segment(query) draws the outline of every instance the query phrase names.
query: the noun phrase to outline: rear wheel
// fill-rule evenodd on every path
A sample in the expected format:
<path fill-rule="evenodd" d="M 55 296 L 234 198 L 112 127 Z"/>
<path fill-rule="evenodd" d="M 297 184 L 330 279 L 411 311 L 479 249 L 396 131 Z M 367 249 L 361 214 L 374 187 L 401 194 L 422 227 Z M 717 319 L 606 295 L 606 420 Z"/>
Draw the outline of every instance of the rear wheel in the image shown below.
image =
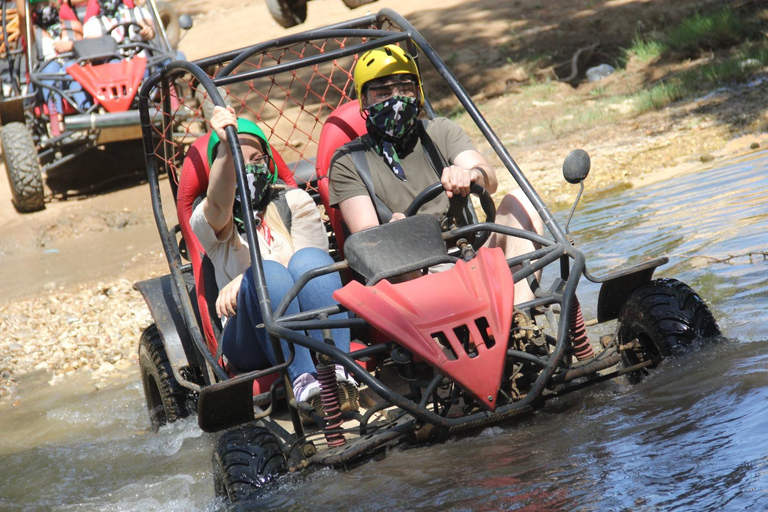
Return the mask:
<path fill-rule="evenodd" d="M 719 336 L 721 332 L 710 310 L 698 294 L 686 284 L 674 279 L 662 279 L 652 281 L 635 290 L 622 308 L 619 317 L 620 326 L 618 336 L 621 345 L 632 345 L 622 352 L 622 364 L 625 368 L 649 360 L 654 361 L 654 367 L 666 357 L 684 352 L 691 347 L 694 341 Z M 647 372 L 642 370 L 628 374 L 629 382 L 638 383 Z"/>
<path fill-rule="evenodd" d="M 265 428 L 251 425 L 245 425 L 225 433 L 218 440 L 213 456 L 214 487 L 216 496 L 225 498 L 230 503 L 236 503 L 255 496 L 287 470 L 287 464 L 276 437 Z"/>
<path fill-rule="evenodd" d="M 267 0 L 267 6 L 270 13 L 274 20 L 281 26 L 285 28 L 289 28 L 301 24 L 306 20 L 307 14 L 307 0 Z"/>
<path fill-rule="evenodd" d="M 168 2 L 161 1 L 156 4 L 160 18 L 166 33 L 167 38 L 171 46 L 171 48 L 176 49 L 181 36 L 181 31 L 178 14 L 173 6 Z"/>
<path fill-rule="evenodd" d="M 182 418 L 189 416 L 191 408 L 188 404 L 189 398 L 189 393 L 179 385 L 175 378 L 160 335 L 155 324 L 151 324 L 141 335 L 139 346 L 139 361 L 142 381 L 152 429 L 156 431 L 165 424 L 174 422 Z"/>
<path fill-rule="evenodd" d="M 12 201 L 17 211 L 23 213 L 38 211 L 45 208 L 42 172 L 37 155 L 37 151 L 29 129 L 22 123 L 14 122 L 3 126 L 0 132 L 0 137 L 5 165 L 12 194 Z"/>
<path fill-rule="evenodd" d="M 363 5 L 372 3 L 377 0 L 343 0 L 344 3 L 348 8 L 353 9 L 359 7 Z"/>

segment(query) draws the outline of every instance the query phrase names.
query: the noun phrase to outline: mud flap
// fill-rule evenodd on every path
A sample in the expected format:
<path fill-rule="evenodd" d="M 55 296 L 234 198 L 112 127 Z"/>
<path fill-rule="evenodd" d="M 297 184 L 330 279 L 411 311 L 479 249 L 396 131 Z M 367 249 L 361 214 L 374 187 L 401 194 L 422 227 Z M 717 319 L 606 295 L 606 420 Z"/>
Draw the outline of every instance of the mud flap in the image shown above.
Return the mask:
<path fill-rule="evenodd" d="M 212 433 L 253 421 L 254 417 L 253 394 L 253 379 L 246 379 L 240 380 L 233 379 L 217 383 L 203 388 L 200 392 L 198 400 L 198 424 L 202 431 Z"/>
<path fill-rule="evenodd" d="M 623 269 L 592 281 L 602 283 L 598 299 L 597 318 L 600 323 L 618 318 L 621 308 L 634 290 L 640 286 L 650 281 L 657 267 L 665 264 L 669 261 L 667 257 L 660 257 L 648 261 L 636 266 Z"/>

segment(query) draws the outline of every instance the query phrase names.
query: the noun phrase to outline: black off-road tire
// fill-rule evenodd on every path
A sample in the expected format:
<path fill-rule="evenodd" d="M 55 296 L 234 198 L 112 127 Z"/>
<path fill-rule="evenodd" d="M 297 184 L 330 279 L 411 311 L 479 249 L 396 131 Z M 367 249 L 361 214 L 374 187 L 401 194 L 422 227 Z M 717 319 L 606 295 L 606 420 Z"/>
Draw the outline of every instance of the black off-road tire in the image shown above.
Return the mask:
<path fill-rule="evenodd" d="M 218 441 L 213 456 L 214 489 L 217 497 L 223 497 L 231 504 L 254 498 L 281 475 L 287 471 L 287 463 L 276 437 L 265 428 L 251 425 L 244 425 L 222 435 Z"/>
<path fill-rule="evenodd" d="M 274 20 L 281 26 L 285 28 L 289 28 L 305 22 L 307 15 L 307 0 L 267 0 L 267 6 L 270 13 Z"/>
<path fill-rule="evenodd" d="M 353 9 L 361 6 L 364 5 L 372 3 L 377 0 L 343 0 L 343 2 L 348 8 Z"/>
<path fill-rule="evenodd" d="M 186 403 L 190 400 L 189 392 L 180 386 L 175 378 L 160 335 L 155 324 L 151 324 L 142 334 L 139 343 L 139 362 L 146 403 L 149 413 L 152 428 L 155 432 L 162 426 L 188 416 L 193 408 Z"/>
<path fill-rule="evenodd" d="M 24 123 L 13 122 L 1 127 L 0 136 L 5 167 L 12 193 L 12 201 L 17 211 L 21 213 L 27 213 L 41 210 L 45 208 L 42 172 L 34 142 L 31 133 Z"/>
<path fill-rule="evenodd" d="M 156 3 L 159 16 L 165 30 L 166 36 L 172 48 L 176 50 L 181 36 L 181 31 L 178 14 L 171 3 L 163 1 L 161 1 Z"/>
<path fill-rule="evenodd" d="M 655 362 L 654 367 L 666 357 L 683 353 L 692 346 L 695 341 L 720 336 L 721 332 L 710 310 L 698 294 L 686 284 L 674 279 L 658 279 L 650 282 L 635 290 L 624 305 L 619 315 L 620 326 L 618 336 L 619 341 L 623 346 L 638 338 L 640 347 L 622 351 L 622 364 L 625 368 L 644 361 L 651 360 Z M 640 381 L 647 372 L 638 371 L 628 374 L 628 381 L 633 384 Z"/>

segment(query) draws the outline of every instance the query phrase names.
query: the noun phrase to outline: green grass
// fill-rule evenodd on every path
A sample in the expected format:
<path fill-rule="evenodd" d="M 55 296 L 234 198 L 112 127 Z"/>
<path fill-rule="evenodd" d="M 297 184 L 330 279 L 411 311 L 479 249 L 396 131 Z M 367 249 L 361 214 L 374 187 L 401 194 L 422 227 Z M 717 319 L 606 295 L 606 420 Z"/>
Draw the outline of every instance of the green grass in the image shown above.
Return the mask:
<path fill-rule="evenodd" d="M 652 110 L 658 110 L 675 101 L 685 96 L 686 92 L 680 85 L 668 82 L 659 84 L 649 89 L 642 90 L 634 95 L 635 106 L 638 112 L 646 112 Z"/>
<path fill-rule="evenodd" d="M 681 74 L 679 79 L 683 87 L 690 90 L 697 91 L 708 88 L 714 85 L 720 85 L 737 82 L 744 82 L 759 68 L 768 64 L 768 44 L 763 44 L 752 46 L 741 49 L 725 60 L 711 63 L 692 69 Z"/>
<path fill-rule="evenodd" d="M 659 109 L 679 99 L 685 98 L 711 90 L 716 87 L 736 83 L 745 82 L 760 68 L 768 65 L 768 42 L 756 45 L 745 45 L 726 59 L 702 65 L 680 73 L 669 80 L 646 90 L 636 93 L 633 98 L 635 102 L 636 109 L 640 112 Z"/>
<path fill-rule="evenodd" d="M 641 62 L 647 62 L 655 59 L 661 56 L 667 48 L 665 44 L 659 41 L 653 40 L 644 41 L 639 34 L 636 34 L 632 41 L 632 45 L 629 49 L 624 49 L 624 55 L 627 60 L 633 58 Z"/>
<path fill-rule="evenodd" d="M 746 20 L 741 20 L 731 9 L 727 8 L 707 15 L 698 13 L 682 22 L 667 34 L 667 43 L 671 49 L 679 51 L 690 51 L 700 49 L 711 49 L 724 47 L 739 43 L 750 37 L 754 32 L 754 26 Z"/>

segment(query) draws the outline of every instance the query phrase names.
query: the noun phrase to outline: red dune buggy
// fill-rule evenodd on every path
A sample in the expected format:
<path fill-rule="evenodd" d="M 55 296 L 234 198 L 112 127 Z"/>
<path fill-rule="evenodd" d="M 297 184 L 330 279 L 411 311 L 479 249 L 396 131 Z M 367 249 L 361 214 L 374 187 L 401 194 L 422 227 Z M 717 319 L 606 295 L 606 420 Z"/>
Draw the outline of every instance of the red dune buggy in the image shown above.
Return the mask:
<path fill-rule="evenodd" d="M 0 114 L 3 157 L 12 193 L 13 204 L 20 213 L 42 210 L 45 206 L 43 176 L 91 149 L 115 142 L 140 139 L 141 135 L 136 95 L 145 77 L 176 57 L 175 46 L 169 41 L 166 25 L 177 44 L 179 28 L 191 28 L 191 18 L 186 15 L 178 17 L 166 6 L 158 6 L 154 0 L 147 0 L 143 7 L 151 16 L 156 28 L 154 39 L 149 41 L 132 41 L 127 37 L 119 43 L 110 35 L 113 30 L 129 30 L 133 22 L 120 23 L 104 37 L 76 40 L 72 51 L 45 58 L 42 47 L 42 31 L 33 24 L 32 7 L 36 0 L 24 0 L 13 6 L 6 2 L 2 3 L 3 45 L 0 49 L 0 71 L 2 75 L 2 92 L 0 96 Z M 61 11 L 61 20 L 76 20 L 78 14 L 65 3 Z M 178 106 L 179 102 L 175 96 L 171 104 Z M 20 16 L 19 8 L 27 15 Z M 88 16 L 84 10 L 79 16 Z"/>
<path fill-rule="evenodd" d="M 157 222 L 170 270 L 167 275 L 137 283 L 155 320 L 138 342 L 141 374 L 153 429 L 195 413 L 201 430 L 221 433 L 213 455 L 215 491 L 231 503 L 250 499 L 283 473 L 312 466 L 347 466 L 400 443 L 430 443 L 518 418 L 544 406 L 548 400 L 621 375 L 635 383 L 665 358 L 701 339 L 720 335 L 718 325 L 702 299 L 688 286 L 673 279 L 653 280 L 654 270 L 668 260 L 660 257 L 598 277 L 588 273 L 585 258 L 547 208 L 449 69 L 419 32 L 394 11 L 385 8 L 376 14 L 200 60 L 172 62 L 144 84 L 139 99 L 149 183 Z M 217 292 L 212 265 L 189 226 L 194 202 L 206 192 L 209 168 L 206 153 L 208 136 L 170 137 L 179 122 L 168 95 L 175 80 L 204 89 L 217 105 L 232 104 L 239 114 L 265 126 L 282 181 L 309 190 L 326 214 L 335 264 L 306 273 L 280 304 L 270 303 L 253 222 L 246 221 L 252 268 L 266 327 L 276 345 L 280 337 L 315 353 L 323 401 L 322 415 L 296 401 L 285 371 L 293 355 L 264 370 L 230 375 L 220 364 L 221 327 L 213 307 Z M 366 131 L 357 101 L 353 99 L 352 67 L 364 51 L 389 44 L 405 45 L 423 70 L 432 66 L 463 105 L 506 169 L 543 217 L 548 232 L 546 237 L 494 223 L 494 202 L 482 187 L 474 187 L 485 218 L 443 231 L 434 217 L 417 214 L 421 205 L 443 192 L 439 182 L 414 199 L 405 219 L 344 237 L 344 218 L 328 204 L 328 169 L 333 151 Z M 336 307 L 286 316 L 287 304 L 310 279 L 332 272 L 340 272 L 346 285 L 335 293 Z M 333 364 L 343 365 L 361 384 L 360 412 L 341 412 Z M 507 260 L 501 250 L 481 247 L 492 231 L 534 241 L 540 248 Z M 583 277 L 601 285 L 596 311 L 585 320 L 575 290 Z M 564 179 L 580 185 L 589 170 L 589 155 L 576 149 L 564 160 Z M 229 127 L 242 204 L 250 205 L 240 149 L 233 128 Z M 329 330 L 340 327 L 350 328 L 354 342 L 350 354 L 336 349 Z M 594 344 L 588 338 L 586 325 L 616 321 L 614 330 Z M 176 204 L 163 207 L 158 180 L 160 171 L 168 173 Z M 515 306 L 513 284 L 528 279 L 536 297 Z M 326 330 L 326 343 L 316 342 L 305 333 L 311 329 Z M 389 278 L 416 271 L 422 276 L 395 284 Z M 452 264 L 447 272 L 427 273 L 426 268 L 442 263 Z M 550 284 L 545 286 L 534 276 L 546 267 Z M 312 426 L 301 425 L 300 411 L 312 417 Z M 437 116 L 426 97 L 425 115 Z M 328 319 L 338 312 L 350 312 L 347 319 Z"/>

